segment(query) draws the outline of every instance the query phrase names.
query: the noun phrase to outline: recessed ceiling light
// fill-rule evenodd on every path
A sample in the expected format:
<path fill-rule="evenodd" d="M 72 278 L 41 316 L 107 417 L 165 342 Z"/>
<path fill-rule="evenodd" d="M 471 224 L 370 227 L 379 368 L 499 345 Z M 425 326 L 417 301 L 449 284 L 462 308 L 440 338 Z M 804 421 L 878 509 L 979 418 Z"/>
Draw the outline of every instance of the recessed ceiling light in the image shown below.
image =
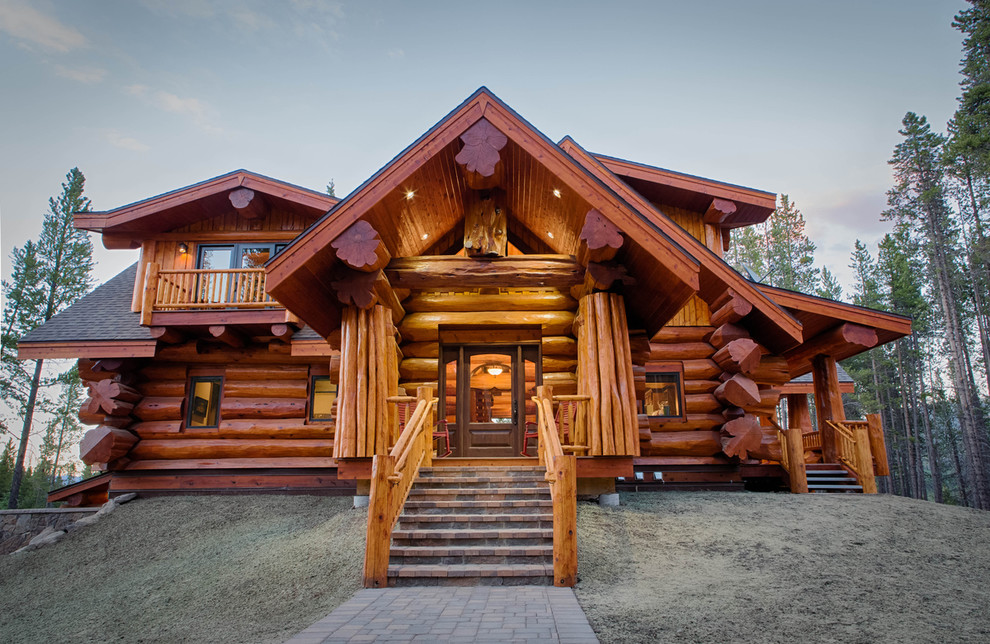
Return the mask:
<path fill-rule="evenodd" d="M 421 239 L 425 241 L 426 240 L 429 238 L 429 234 L 425 233 L 421 236 Z"/>
<path fill-rule="evenodd" d="M 408 200 L 412 200 L 413 199 L 415 194 L 413 190 L 407 190 L 405 194 L 405 198 Z"/>
<path fill-rule="evenodd" d="M 547 236 L 551 239 L 555 238 L 554 237 L 553 233 L 551 231 L 547 231 Z"/>
<path fill-rule="evenodd" d="M 560 190 L 555 188 L 554 190 L 553 188 L 553 195 L 557 198 L 561 198 L 562 194 Z"/>

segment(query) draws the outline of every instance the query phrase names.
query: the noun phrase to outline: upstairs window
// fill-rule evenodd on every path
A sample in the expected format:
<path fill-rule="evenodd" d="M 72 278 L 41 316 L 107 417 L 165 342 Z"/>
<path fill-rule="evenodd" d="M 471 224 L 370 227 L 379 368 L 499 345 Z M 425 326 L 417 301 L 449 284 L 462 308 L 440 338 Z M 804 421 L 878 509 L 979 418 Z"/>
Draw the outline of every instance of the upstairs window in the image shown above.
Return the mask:
<path fill-rule="evenodd" d="M 200 245 L 197 268 L 213 270 L 247 268 L 262 268 L 271 256 L 283 249 L 287 245 L 282 243 L 250 243 L 215 245 Z"/>
<path fill-rule="evenodd" d="M 197 428 L 217 428 L 219 424 L 219 412 L 223 378 L 219 376 L 191 377 L 189 389 L 190 395 L 187 426 Z"/>
<path fill-rule="evenodd" d="M 661 418 L 684 418 L 683 379 L 683 371 L 680 365 L 674 365 L 658 363 L 648 363 L 646 367 L 646 389 L 644 399 L 644 411 L 647 416 Z"/>
<path fill-rule="evenodd" d="M 312 376 L 310 390 L 309 421 L 329 421 L 335 418 L 337 386 L 331 382 L 330 376 Z"/>

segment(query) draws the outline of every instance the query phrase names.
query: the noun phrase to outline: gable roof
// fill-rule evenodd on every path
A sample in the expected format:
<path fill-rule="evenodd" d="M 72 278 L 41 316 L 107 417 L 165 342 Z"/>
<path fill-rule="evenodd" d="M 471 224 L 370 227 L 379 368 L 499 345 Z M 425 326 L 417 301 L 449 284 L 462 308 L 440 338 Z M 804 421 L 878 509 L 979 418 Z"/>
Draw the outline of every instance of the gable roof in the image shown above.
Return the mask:
<path fill-rule="evenodd" d="M 518 222 L 517 236 L 528 236 L 557 254 L 577 254 L 580 243 L 578 236 L 586 212 L 594 208 L 626 234 L 625 261 L 632 274 L 648 275 L 665 289 L 651 289 L 636 299 L 637 312 L 647 327 L 657 329 L 670 319 L 699 287 L 699 262 L 667 233 L 583 167 L 485 88 L 481 88 L 325 215 L 266 265 L 269 292 L 321 333 L 328 334 L 334 329 L 340 306 L 329 288 L 337 261 L 329 243 L 360 219 L 372 224 L 393 256 L 420 255 L 436 243 L 436 239 L 455 234 L 464 212 L 459 195 L 464 189 L 453 158 L 459 150 L 459 137 L 483 117 L 509 139 L 502 153 L 507 165 L 510 221 Z M 546 226 L 551 222 L 560 227 L 550 231 Z"/>
<path fill-rule="evenodd" d="M 704 244 L 675 223 L 659 209 L 621 180 L 594 156 L 586 151 L 570 137 L 566 137 L 559 144 L 575 161 L 597 176 L 600 180 L 613 189 L 652 221 L 654 225 L 689 251 L 700 263 L 700 295 L 705 301 L 712 302 L 728 289 L 733 289 L 754 306 L 747 319 L 753 337 L 774 351 L 782 351 L 801 342 L 801 323 L 783 310 Z"/>
<path fill-rule="evenodd" d="M 237 188 L 246 188 L 263 194 L 265 199 L 280 207 L 303 212 L 313 218 L 320 216 L 340 200 L 325 194 L 245 170 L 240 169 L 211 179 L 107 211 L 75 213 L 74 224 L 77 228 L 103 233 L 105 246 L 114 247 L 106 241 L 118 235 L 167 231 L 230 211 L 231 205 L 227 197 L 229 192 Z"/>

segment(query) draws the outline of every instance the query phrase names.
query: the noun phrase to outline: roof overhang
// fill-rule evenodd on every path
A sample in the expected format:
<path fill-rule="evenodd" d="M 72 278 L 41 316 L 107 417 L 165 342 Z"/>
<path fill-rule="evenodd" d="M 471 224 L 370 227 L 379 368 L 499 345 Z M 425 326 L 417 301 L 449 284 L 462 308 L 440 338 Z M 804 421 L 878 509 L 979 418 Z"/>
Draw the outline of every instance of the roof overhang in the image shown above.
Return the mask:
<path fill-rule="evenodd" d="M 259 193 L 269 206 L 301 215 L 311 221 L 322 215 L 340 200 L 315 191 L 244 170 L 237 170 L 211 179 L 108 211 L 74 213 L 74 224 L 77 228 L 102 233 L 104 237 L 104 245 L 109 248 L 138 247 L 140 238 L 156 233 L 161 233 L 230 212 L 232 207 L 229 197 L 232 190 L 243 188 Z"/>
<path fill-rule="evenodd" d="M 802 344 L 785 353 L 792 378 L 807 373 L 812 369 L 811 362 L 815 355 L 829 355 L 839 361 L 911 334 L 911 321 L 909 317 L 818 297 L 784 289 L 761 284 L 757 287 L 801 322 L 803 333 Z"/>
<path fill-rule="evenodd" d="M 105 340 L 107 341 L 57 342 L 19 342 L 18 347 L 18 359 L 70 359 L 92 358 L 96 359 L 113 358 L 133 358 L 154 357 L 156 350 L 157 342 L 153 340 Z"/>
<path fill-rule="evenodd" d="M 801 324 L 737 272 L 703 243 L 682 229 L 653 204 L 618 177 L 593 155 L 587 152 L 569 136 L 559 144 L 574 160 L 638 210 L 651 224 L 688 251 L 700 262 L 700 295 L 706 302 L 713 302 L 730 288 L 753 306 L 752 311 L 742 322 L 759 342 L 776 353 L 780 353 L 798 344 L 802 337 Z M 703 213 L 716 196 L 707 195 L 707 204 L 699 208 Z"/>
<path fill-rule="evenodd" d="M 634 277 L 649 275 L 665 288 L 651 290 L 635 300 L 632 313 L 647 327 L 656 330 L 669 320 L 700 287 L 699 262 L 668 234 L 579 164 L 485 88 L 480 89 L 313 225 L 266 265 L 268 292 L 325 337 L 339 325 L 340 306 L 331 287 L 338 261 L 330 243 L 360 219 L 373 225 L 393 258 L 445 252 L 445 241 L 457 236 L 463 188 L 454 159 L 460 148 L 460 136 L 483 117 L 509 139 L 504 151 L 505 174 L 513 184 L 507 186 L 511 215 L 521 226 L 508 231 L 533 252 L 576 255 L 581 243 L 577 237 L 588 209 L 596 209 L 622 232 L 626 240 L 618 258 Z M 435 206 L 418 211 L 417 200 Z M 525 209 L 512 207 L 523 199 L 528 199 Z M 560 229 L 546 228 L 555 220 Z M 562 194 L 554 200 L 554 188 Z"/>

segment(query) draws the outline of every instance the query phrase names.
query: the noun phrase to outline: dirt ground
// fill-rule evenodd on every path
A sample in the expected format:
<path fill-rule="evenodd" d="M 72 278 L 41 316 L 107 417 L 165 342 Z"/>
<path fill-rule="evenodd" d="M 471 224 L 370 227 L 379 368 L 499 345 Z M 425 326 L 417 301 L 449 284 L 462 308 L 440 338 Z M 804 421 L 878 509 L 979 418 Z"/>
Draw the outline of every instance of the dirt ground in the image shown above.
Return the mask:
<path fill-rule="evenodd" d="M 279 642 L 327 615 L 360 587 L 367 510 L 352 510 L 350 497 L 260 496 L 142 498 L 124 505 L 100 523 L 67 536 L 60 543 L 27 553 L 0 557 L 0 641 L 11 642 Z"/>
<path fill-rule="evenodd" d="M 609 510 L 582 503 L 579 510 L 579 571 L 578 598 L 602 642 L 844 642 L 990 642 L 990 513 L 882 495 L 807 495 L 687 492 L 623 494 L 621 507 Z"/>

